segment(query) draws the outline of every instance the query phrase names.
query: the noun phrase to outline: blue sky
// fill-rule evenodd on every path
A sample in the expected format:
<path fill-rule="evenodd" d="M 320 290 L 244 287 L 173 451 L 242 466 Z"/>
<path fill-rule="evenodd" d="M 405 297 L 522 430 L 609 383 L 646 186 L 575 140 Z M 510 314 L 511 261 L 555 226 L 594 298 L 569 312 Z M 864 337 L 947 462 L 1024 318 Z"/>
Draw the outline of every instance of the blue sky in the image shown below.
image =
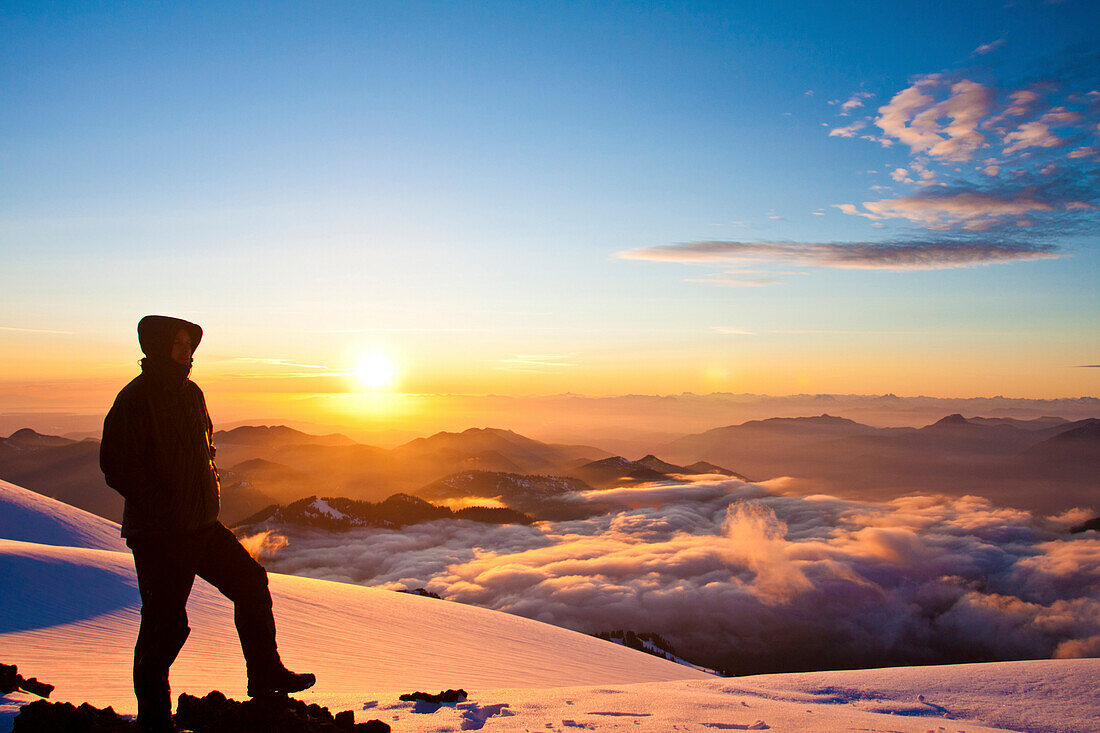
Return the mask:
<path fill-rule="evenodd" d="M 1039 396 L 1095 394 L 1098 353 L 1097 145 L 1100 5 L 1067 2 L 933 3 L 7 3 L 0 14 L 0 318 L 0 356 L 8 356 L 12 383 L 65 371 L 65 353 L 85 349 L 97 375 L 130 369 L 133 323 L 146 312 L 170 312 L 205 324 L 216 359 L 310 360 L 336 373 L 366 350 L 382 350 L 401 363 L 407 391 L 506 392 L 838 391 Z M 845 265 L 853 243 L 884 243 Z M 794 359 L 800 369 L 778 377 L 773 364 Z M 920 131 L 917 114 L 946 104 Z M 896 101 L 893 127 L 881 110 Z"/>

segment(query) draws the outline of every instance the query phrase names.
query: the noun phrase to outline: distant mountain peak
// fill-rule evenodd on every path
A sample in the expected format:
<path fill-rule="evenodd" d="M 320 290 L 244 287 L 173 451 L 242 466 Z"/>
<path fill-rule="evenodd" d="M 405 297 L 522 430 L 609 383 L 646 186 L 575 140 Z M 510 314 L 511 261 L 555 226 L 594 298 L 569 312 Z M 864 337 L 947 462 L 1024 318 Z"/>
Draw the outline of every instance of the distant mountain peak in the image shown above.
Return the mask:
<path fill-rule="evenodd" d="M 77 442 L 70 439 L 58 436 L 39 433 L 30 428 L 21 428 L 13 433 L 4 440 L 10 445 L 23 448 L 39 448 L 66 445 Z"/>
<path fill-rule="evenodd" d="M 405 504 L 417 506 L 432 506 L 430 503 L 420 498 L 404 493 L 399 492 L 392 495 L 385 499 L 382 503 L 384 505 L 398 505 Z"/>
<path fill-rule="evenodd" d="M 748 421 L 743 425 L 757 423 L 790 424 L 812 424 L 819 425 L 823 424 L 836 425 L 859 425 L 859 423 L 844 417 L 831 415 L 827 413 L 822 413 L 821 415 L 813 416 L 785 417 L 779 417 L 767 418 L 762 420 Z"/>
<path fill-rule="evenodd" d="M 462 432 L 465 434 L 494 434 L 519 435 L 513 431 L 508 429 L 488 427 L 483 428 L 471 427 Z"/>
<path fill-rule="evenodd" d="M 971 424 L 964 416 L 958 413 L 954 413 L 945 417 L 933 424 L 938 425 L 967 425 Z"/>
<path fill-rule="evenodd" d="M 341 434 L 314 435 L 297 430 L 288 426 L 280 425 L 243 425 L 227 430 L 219 430 L 215 435 L 215 443 L 254 445 L 281 445 L 304 444 L 331 445 L 354 445 L 355 441 Z"/>
<path fill-rule="evenodd" d="M 492 507 L 469 507 L 453 510 L 404 493 L 397 493 L 378 503 L 348 499 L 344 497 L 322 497 L 312 496 L 284 505 L 274 504 L 243 520 L 234 526 L 268 525 L 286 523 L 331 530 L 344 530 L 356 527 L 379 527 L 392 529 L 421 522 L 449 519 L 466 519 L 494 524 L 531 524 L 534 520 L 530 516 L 508 508 Z"/>
<path fill-rule="evenodd" d="M 1076 427 L 1052 437 L 1048 442 L 1055 443 L 1066 443 L 1082 441 L 1095 442 L 1100 439 L 1100 420 L 1093 419 L 1084 421 Z"/>
<path fill-rule="evenodd" d="M 739 480 L 748 481 L 748 479 L 742 475 L 712 463 L 705 461 L 699 461 L 684 467 L 690 472 L 701 474 L 717 474 L 729 476 Z"/>
<path fill-rule="evenodd" d="M 12 433 L 8 438 L 9 440 L 23 438 L 35 438 L 46 437 L 46 436 L 30 428 L 21 428 Z"/>
<path fill-rule="evenodd" d="M 594 461 L 584 465 L 587 467 L 602 467 L 606 466 L 611 467 L 616 467 L 629 466 L 635 463 L 621 456 L 614 456 L 607 458 Z"/>

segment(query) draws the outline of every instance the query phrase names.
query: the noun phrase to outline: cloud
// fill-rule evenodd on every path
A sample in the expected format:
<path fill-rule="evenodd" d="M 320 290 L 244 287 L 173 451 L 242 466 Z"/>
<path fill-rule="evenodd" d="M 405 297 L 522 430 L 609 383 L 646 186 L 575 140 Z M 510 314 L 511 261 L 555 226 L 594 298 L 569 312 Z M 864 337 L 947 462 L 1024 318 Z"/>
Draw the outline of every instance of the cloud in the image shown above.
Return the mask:
<path fill-rule="evenodd" d="M 1100 111 L 1089 94 L 1066 93 L 1058 81 L 1047 81 L 1000 95 L 991 87 L 945 73 L 917 77 L 910 86 L 897 93 L 887 104 L 879 108 L 875 123 L 882 131 L 886 139 L 895 139 L 908 146 L 913 154 L 927 155 L 930 159 L 954 163 L 971 161 L 979 150 L 1000 147 L 1003 156 L 1028 155 L 1036 150 L 1059 148 L 1072 140 L 1079 143 L 1096 132 L 1095 118 Z M 1066 135 L 1054 134 L 1053 128 L 1064 128 Z"/>
<path fill-rule="evenodd" d="M 814 267 L 881 269 L 929 269 L 1059 257 L 1061 237 L 1094 230 L 1100 201 L 1095 182 L 1095 164 L 1100 158 L 1100 92 L 1096 85 L 1100 55 L 1068 63 L 1060 77 L 1032 81 L 1022 89 L 975 82 L 954 71 L 916 76 L 874 113 L 833 125 L 823 121 L 830 137 L 869 140 L 887 147 L 896 142 L 909 148 L 910 160 L 889 165 L 869 186 L 873 192 L 898 190 L 899 195 L 861 202 L 833 204 L 844 214 L 866 218 L 872 228 L 883 230 L 903 226 L 910 231 L 884 235 L 883 242 L 689 242 L 620 252 L 619 257 L 656 261 L 708 263 L 786 261 Z M 694 278 L 689 281 L 736 287 L 757 287 L 770 281 L 732 277 L 727 273 Z M 860 91 L 842 103 L 839 99 L 830 101 L 845 116 L 861 107 L 872 94 Z M 980 56 L 1001 47 L 1005 39 L 997 39 L 974 50 Z M 868 133 L 872 122 L 882 135 Z"/>
<path fill-rule="evenodd" d="M 942 193 L 938 192 L 876 201 L 863 202 L 864 211 L 860 212 L 853 205 L 842 208 L 843 213 L 874 219 L 900 218 L 933 227 L 968 222 L 981 219 L 1015 217 L 1030 213 L 1052 211 L 1054 206 L 1026 193 L 1010 197 L 974 192 Z"/>
<path fill-rule="evenodd" d="M 1005 44 L 1006 40 L 1005 38 L 1000 38 L 989 43 L 983 44 L 977 47 L 972 53 L 976 55 L 984 55 L 993 52 Z"/>
<path fill-rule="evenodd" d="M 906 168 L 897 168 L 891 172 L 891 177 L 894 181 L 902 183 L 912 183 L 913 179 L 910 177 L 909 172 Z"/>
<path fill-rule="evenodd" d="M 848 269 L 883 269 L 892 270 L 941 269 L 1024 260 L 1057 258 L 1063 254 L 1055 245 L 989 240 L 944 240 L 933 240 L 832 243 L 704 241 L 651 247 L 619 253 L 622 258 L 655 261 L 696 263 L 786 261 L 809 266 Z"/>
<path fill-rule="evenodd" d="M 859 131 L 866 127 L 866 121 L 857 121 L 847 126 L 834 128 L 830 130 L 829 137 L 835 137 L 852 138 L 857 136 Z"/>
<path fill-rule="evenodd" d="M 869 92 L 856 92 L 844 102 L 840 105 L 841 109 L 841 115 L 845 116 L 855 109 L 862 107 L 865 100 L 875 96 Z"/>
<path fill-rule="evenodd" d="M 1008 104 L 1000 113 L 995 115 L 983 123 L 983 127 L 1000 130 L 999 125 L 1010 117 L 1020 117 L 1028 115 L 1035 107 L 1040 98 L 1039 94 L 1035 90 L 1026 89 L 1013 92 L 1008 95 Z"/>
<path fill-rule="evenodd" d="M 889 103 L 879 108 L 875 123 L 888 138 L 894 138 L 909 146 L 914 153 L 923 153 L 936 158 L 953 161 L 967 161 L 985 144 L 985 138 L 978 130 L 978 123 L 988 112 L 992 103 L 992 90 L 965 79 L 950 83 L 941 75 L 935 74 L 920 78 L 909 87 L 896 94 Z M 943 124 L 943 119 L 949 119 L 949 123 Z M 941 96 L 947 97 L 937 100 L 936 95 Z"/>
<path fill-rule="evenodd" d="M 551 354 L 518 354 L 511 358 L 499 360 L 493 368 L 499 370 L 512 371 L 543 372 L 548 369 L 567 368 L 579 366 L 577 364 L 566 360 L 575 358 L 577 353 L 559 355 Z"/>
<path fill-rule="evenodd" d="M 236 357 L 215 363 L 238 364 L 255 364 L 269 366 L 302 368 L 319 370 L 324 371 L 332 371 L 328 366 L 305 364 L 292 362 L 285 359 L 277 358 L 251 357 Z"/>
<path fill-rule="evenodd" d="M 226 375 L 239 379 L 269 379 L 273 378 L 300 379 L 312 379 L 328 377 L 339 377 L 353 374 L 355 370 L 338 370 L 327 366 L 298 363 L 279 358 L 251 357 L 235 357 L 233 358 L 213 361 L 212 364 L 225 365 L 229 368 L 240 366 L 251 366 L 267 370 L 250 372 L 233 372 Z"/>
<path fill-rule="evenodd" d="M 1094 156 L 1100 154 L 1100 148 L 1089 146 L 1078 148 L 1069 153 L 1067 157 L 1071 159 L 1075 159 Z"/>
<path fill-rule="evenodd" d="M 587 632 L 621 628 L 661 633 L 688 658 L 741 673 L 1082 655 L 1093 652 L 1100 632 L 1100 538 L 1054 533 L 1027 512 L 995 506 L 981 497 L 910 496 L 887 502 L 854 502 L 827 495 L 783 496 L 757 485 L 716 477 L 592 493 L 612 510 L 589 519 L 521 526 L 490 526 L 461 521 L 430 522 L 397 530 L 365 529 L 336 533 L 284 529 L 286 545 L 263 558 L 270 570 L 391 588 L 425 587 L 450 600 L 496 609 Z"/>
<path fill-rule="evenodd" d="M 51 334 L 60 335 L 73 335 L 73 332 L 69 331 L 42 329 L 5 326 L 0 326 L 0 331 L 10 332 L 29 333 Z"/>
<path fill-rule="evenodd" d="M 1014 153 L 1029 147 L 1040 147 L 1047 148 L 1061 146 L 1065 141 L 1051 132 L 1048 124 L 1038 121 L 1022 123 L 1017 129 L 1004 137 L 1004 142 L 1007 146 L 1003 151 L 1005 155 Z"/>
<path fill-rule="evenodd" d="M 717 274 L 699 278 L 684 278 L 685 282 L 697 283 L 714 285 L 724 287 L 764 287 L 782 282 L 781 279 L 773 277 L 763 277 L 751 278 L 739 277 L 735 274 Z"/>
<path fill-rule="evenodd" d="M 910 166 L 911 170 L 918 176 L 919 180 L 916 181 L 917 185 L 924 186 L 935 185 L 935 179 L 936 175 L 935 171 L 928 169 L 923 161 L 918 159 L 912 162 Z"/>

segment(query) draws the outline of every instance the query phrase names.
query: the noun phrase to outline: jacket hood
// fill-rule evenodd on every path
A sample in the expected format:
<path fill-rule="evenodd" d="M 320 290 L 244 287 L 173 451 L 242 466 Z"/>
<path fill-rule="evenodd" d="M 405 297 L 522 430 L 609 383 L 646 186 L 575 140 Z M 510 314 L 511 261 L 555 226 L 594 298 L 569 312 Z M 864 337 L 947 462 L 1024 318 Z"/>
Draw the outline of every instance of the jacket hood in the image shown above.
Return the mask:
<path fill-rule="evenodd" d="M 199 325 L 177 318 L 158 315 L 147 315 L 140 320 L 137 328 L 139 341 L 143 353 L 148 357 L 155 360 L 170 359 L 172 341 L 181 329 L 185 329 L 189 332 L 192 342 L 192 353 L 196 350 L 201 340 L 203 331 Z"/>

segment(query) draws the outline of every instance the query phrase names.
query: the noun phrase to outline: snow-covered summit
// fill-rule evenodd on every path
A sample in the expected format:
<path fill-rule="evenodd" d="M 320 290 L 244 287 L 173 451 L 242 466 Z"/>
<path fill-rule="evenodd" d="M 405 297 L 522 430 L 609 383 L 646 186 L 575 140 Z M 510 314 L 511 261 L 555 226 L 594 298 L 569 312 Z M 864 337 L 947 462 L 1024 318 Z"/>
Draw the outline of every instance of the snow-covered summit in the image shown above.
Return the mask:
<path fill-rule="evenodd" d="M 694 670 L 595 638 L 528 619 L 461 604 L 341 583 L 272 574 L 270 579 L 279 631 L 280 648 L 289 666 L 316 672 L 319 681 L 310 699 L 439 688 L 554 687 L 569 685 L 623 684 L 709 677 Z M 0 550 L 0 575 L 8 586 L 0 597 L 0 659 L 58 687 L 52 698 L 133 711 L 130 664 L 140 614 L 132 558 L 117 538 L 118 526 L 5 482 L 0 488 L 0 517 L 4 518 Z M 200 580 L 193 590 L 187 611 L 192 633 L 172 675 L 175 692 L 203 693 L 214 687 L 241 699 L 245 678 L 229 602 Z"/>
<path fill-rule="evenodd" d="M 1082 659 L 719 678 L 611 643 L 528 619 L 446 601 L 328 581 L 274 574 L 270 575 L 282 653 L 289 667 L 317 673 L 318 686 L 299 697 L 339 710 L 353 709 L 359 721 L 378 717 L 400 732 L 564 730 L 628 730 L 640 733 L 727 730 L 818 731 L 1026 731 L 1061 732 L 1094 730 L 1100 711 L 1093 684 L 1100 673 L 1100 659 Z M 52 698 L 134 712 L 129 668 L 138 621 L 138 598 L 130 554 L 118 549 L 117 526 L 8 484 L 0 484 L 0 517 L 20 516 L 0 525 L 0 575 L 6 587 L 0 597 L 0 662 L 18 664 L 20 671 L 57 686 Z M 245 678 L 229 603 L 205 583 L 197 582 L 187 609 L 193 632 L 172 671 L 173 693 L 201 694 L 215 688 L 242 700 Z M 458 687 L 471 693 L 468 702 L 427 710 L 397 699 L 401 692 Z M 0 698 L 0 732 L 8 730 L 17 708 L 31 697 L 15 693 Z"/>

